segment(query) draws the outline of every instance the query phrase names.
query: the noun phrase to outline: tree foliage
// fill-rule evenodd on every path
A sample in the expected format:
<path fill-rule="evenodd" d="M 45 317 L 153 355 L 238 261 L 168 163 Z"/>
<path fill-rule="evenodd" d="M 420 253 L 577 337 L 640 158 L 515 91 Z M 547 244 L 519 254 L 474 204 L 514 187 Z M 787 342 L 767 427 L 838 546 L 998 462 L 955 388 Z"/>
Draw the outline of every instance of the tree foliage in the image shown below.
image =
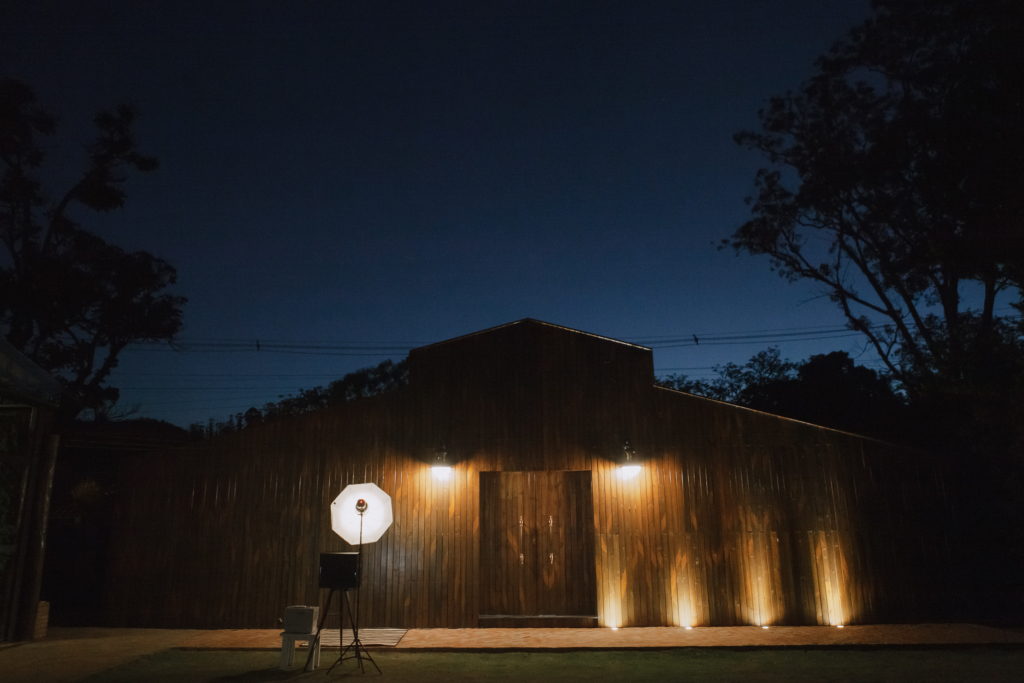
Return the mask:
<path fill-rule="evenodd" d="M 904 427 L 907 417 L 903 398 L 896 392 L 890 379 L 865 366 L 857 366 L 845 351 L 811 356 L 807 361 L 800 363 L 782 359 L 776 347 L 758 353 L 742 366 L 732 363 L 714 367 L 717 378 L 710 380 L 690 380 L 684 375 L 670 375 L 658 381 L 661 386 L 733 403 L 754 409 L 844 431 L 897 441 L 908 439 Z"/>
<path fill-rule="evenodd" d="M 863 332 L 891 373 L 911 391 L 932 379 L 960 382 L 997 346 L 1019 343 L 1019 336 L 1000 323 L 995 307 L 1000 294 L 1019 291 L 1024 253 L 1024 126 L 1024 40 L 1021 3 L 998 0 L 876 0 L 874 17 L 854 30 L 817 61 L 817 74 L 798 91 L 772 98 L 760 114 L 762 131 L 738 133 L 737 142 L 763 154 L 771 166 L 757 172 L 751 218 L 725 244 L 744 252 L 767 255 L 782 277 L 815 282 L 843 310 L 852 328 Z"/>
<path fill-rule="evenodd" d="M 157 168 L 157 160 L 138 151 L 132 132 L 136 112 L 125 105 L 95 116 L 96 138 L 86 147 L 87 161 L 83 175 L 66 191 L 53 197 L 44 190 L 43 165 L 47 155 L 42 140 L 56 131 L 57 119 L 38 103 L 32 89 L 22 82 L 0 79 L 0 237 L 6 250 L 0 258 L 0 328 L 11 343 L 43 368 L 55 374 L 65 387 L 60 414 L 68 421 L 86 409 L 105 414 L 118 399 L 119 391 L 106 384 L 124 348 L 135 342 L 172 342 L 181 328 L 184 298 L 166 293 L 166 288 L 176 282 L 176 271 L 168 263 L 145 252 L 127 252 L 81 227 L 72 214 L 77 207 L 103 213 L 122 208 L 126 199 L 124 183 L 132 172 L 148 172 Z"/>
<path fill-rule="evenodd" d="M 1014 0 L 874 0 L 874 17 L 855 29 L 818 60 L 816 74 L 796 92 L 772 98 L 760 113 L 761 131 L 738 133 L 735 141 L 762 154 L 769 164 L 756 175 L 751 218 L 723 246 L 770 258 L 773 268 L 791 281 L 811 281 L 843 311 L 852 329 L 862 332 L 899 385 L 908 402 L 903 431 L 914 444 L 946 460 L 953 474 L 948 483 L 968 535 L 963 570 L 973 601 L 1006 613 L 1005 603 L 1022 605 L 1024 502 L 1024 324 L 999 314 L 1001 300 L 1023 312 L 1024 256 L 1024 58 L 1024 4 Z M 1000 586 L 983 597 L 984 586 Z"/>
<path fill-rule="evenodd" d="M 800 365 L 786 359 L 782 359 L 778 348 L 772 347 L 756 354 L 745 364 L 741 366 L 731 362 L 714 368 L 718 378 L 711 380 L 690 380 L 686 375 L 672 374 L 657 381 L 660 386 L 735 404 L 751 407 L 760 402 L 759 397 L 774 383 L 792 378 Z"/>
<path fill-rule="evenodd" d="M 409 379 L 407 359 L 395 363 L 389 359 L 375 366 L 360 369 L 328 384 L 327 388 L 320 386 L 300 391 L 295 395 L 281 397 L 280 401 L 267 403 L 262 409 L 254 407 L 231 416 L 224 422 L 215 422 L 211 419 L 208 424 L 194 423 L 190 426 L 190 431 L 194 436 L 203 437 L 238 431 L 254 425 L 309 413 L 391 392 L 407 386 Z"/>

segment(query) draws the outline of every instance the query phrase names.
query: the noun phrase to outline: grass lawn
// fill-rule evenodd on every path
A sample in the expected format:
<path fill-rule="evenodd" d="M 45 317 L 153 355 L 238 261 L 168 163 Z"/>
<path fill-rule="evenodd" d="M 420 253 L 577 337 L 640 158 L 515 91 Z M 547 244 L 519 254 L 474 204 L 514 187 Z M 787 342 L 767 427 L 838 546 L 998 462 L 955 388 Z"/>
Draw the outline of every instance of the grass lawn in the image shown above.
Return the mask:
<path fill-rule="evenodd" d="M 902 681 L 1011 681 L 1018 683 L 1024 674 L 1024 650 L 978 648 L 951 650 L 891 650 L 725 651 L 689 649 L 649 652 L 628 651 L 551 653 L 416 653 L 376 652 L 372 653 L 383 673 L 381 677 L 370 666 L 366 677 L 401 683 L 446 683 L 450 681 L 658 681 L 693 681 L 702 683 L 725 681 Z M 303 673 L 304 652 L 296 652 L 296 667 L 291 671 L 279 671 L 277 652 L 167 650 L 82 680 L 92 683 L 165 682 L 175 681 L 252 683 L 264 681 L 325 680 L 324 673 L 336 659 L 337 651 L 323 651 L 321 671 Z M 330 679 L 361 677 L 353 662 L 348 661 L 332 673 Z"/>

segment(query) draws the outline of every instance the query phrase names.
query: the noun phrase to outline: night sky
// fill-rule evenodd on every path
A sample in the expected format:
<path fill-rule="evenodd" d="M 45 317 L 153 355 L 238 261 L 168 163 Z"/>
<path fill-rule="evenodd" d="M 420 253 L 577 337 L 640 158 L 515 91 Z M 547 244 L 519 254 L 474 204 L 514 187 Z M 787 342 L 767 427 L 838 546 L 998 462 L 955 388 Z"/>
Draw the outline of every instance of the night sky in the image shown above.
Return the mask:
<path fill-rule="evenodd" d="M 796 88 L 813 73 L 813 60 L 869 12 L 868 0 L 629 2 L 203 2 L 8 2 L 0 4 L 0 75 L 26 80 L 63 121 L 50 158 L 54 194 L 74 179 L 95 111 L 127 101 L 139 108 L 139 146 L 161 159 L 160 171 L 131 179 L 127 207 L 110 215 L 79 213 L 82 223 L 116 245 L 153 252 L 178 269 L 176 292 L 188 297 L 181 351 L 137 348 L 126 351 L 112 384 L 122 387 L 122 405 L 182 425 L 235 413 L 389 358 L 401 359 L 409 348 L 528 317 L 651 346 L 676 338 L 681 345 L 655 349 L 655 369 L 706 378 L 713 364 L 744 361 L 773 343 L 791 360 L 833 350 L 864 351 L 859 336 L 832 332 L 845 323 L 841 313 L 806 284 L 788 285 L 761 259 L 714 249 L 750 215 L 744 203 L 762 159 L 732 143 L 733 132 L 757 126 L 757 111 L 768 97 Z M 275 342 L 294 342 L 287 354 L 267 347 Z"/>

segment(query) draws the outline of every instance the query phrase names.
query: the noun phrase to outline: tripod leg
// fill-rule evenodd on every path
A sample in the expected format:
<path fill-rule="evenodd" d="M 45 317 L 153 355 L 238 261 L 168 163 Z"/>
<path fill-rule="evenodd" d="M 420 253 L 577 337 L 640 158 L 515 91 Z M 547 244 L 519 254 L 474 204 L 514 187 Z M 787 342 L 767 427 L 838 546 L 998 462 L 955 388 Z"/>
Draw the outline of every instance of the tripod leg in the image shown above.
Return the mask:
<path fill-rule="evenodd" d="M 329 612 L 331 599 L 336 589 L 331 589 L 328 594 L 327 602 L 326 603 L 324 613 L 321 618 L 314 641 L 309 644 L 309 651 L 306 664 L 304 668 L 305 671 L 313 671 L 318 663 L 319 656 L 314 657 L 314 652 L 319 653 L 320 640 L 321 632 L 326 621 Z"/>
<path fill-rule="evenodd" d="M 351 601 L 349 598 L 348 591 L 342 591 L 339 600 L 344 602 L 344 609 L 348 612 L 350 624 L 353 628 L 353 638 L 351 642 L 342 649 L 339 658 L 327 673 L 329 673 L 346 658 L 346 654 L 351 650 L 354 657 L 358 658 L 358 648 L 357 627 L 353 615 Z M 344 612 L 341 604 L 339 604 L 340 623 L 339 636 L 340 640 L 343 640 L 343 618 Z"/>
<path fill-rule="evenodd" d="M 368 650 L 367 651 L 360 642 L 360 647 L 363 652 L 363 656 L 372 663 L 375 669 L 379 672 L 377 673 L 382 674 L 382 673 L 375 661 L 373 659 Z"/>
<path fill-rule="evenodd" d="M 345 649 L 339 661 L 340 662 L 351 649 L 351 654 L 347 655 L 349 659 L 355 658 L 359 666 L 360 672 L 365 673 L 363 661 L 365 659 L 371 662 L 378 673 L 382 673 L 375 661 L 362 643 L 359 636 L 358 613 L 353 614 L 352 607 L 352 603 L 346 591 L 345 598 L 351 626 L 352 624 L 352 640 Z M 358 605 L 359 588 L 356 589 L 357 600 L 356 604 Z"/>
<path fill-rule="evenodd" d="M 363 666 L 362 656 L 361 651 L 364 651 L 359 637 L 358 625 L 360 589 L 356 587 L 356 608 L 353 620 L 351 612 L 350 617 L 353 627 L 353 644 L 356 657 L 361 673 L 365 673 Z M 361 551 L 362 547 L 360 544 L 360 565 L 361 563 Z"/>

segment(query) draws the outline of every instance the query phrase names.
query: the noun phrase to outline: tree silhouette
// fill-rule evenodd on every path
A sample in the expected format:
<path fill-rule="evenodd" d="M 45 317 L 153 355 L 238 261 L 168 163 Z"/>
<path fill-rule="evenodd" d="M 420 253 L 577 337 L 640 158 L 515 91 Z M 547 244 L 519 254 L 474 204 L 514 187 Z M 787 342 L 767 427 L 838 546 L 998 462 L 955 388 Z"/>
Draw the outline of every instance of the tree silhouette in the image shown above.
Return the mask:
<path fill-rule="evenodd" d="M 781 358 L 778 349 L 773 347 L 758 353 L 742 366 L 731 363 L 713 368 L 719 377 L 712 380 L 688 380 L 684 375 L 671 375 L 658 381 L 661 386 L 720 400 L 822 426 L 893 441 L 909 440 L 904 428 L 907 418 L 905 400 L 896 392 L 890 379 L 865 366 L 857 366 L 844 350 L 813 356 L 803 363 L 797 363 Z"/>
<path fill-rule="evenodd" d="M 282 396 L 280 401 L 265 404 L 262 409 L 251 407 L 243 413 L 229 416 L 227 421 L 217 423 L 211 418 L 206 426 L 198 422 L 190 425 L 189 430 L 194 437 L 201 438 L 238 431 L 260 424 L 329 408 L 391 392 L 407 386 L 409 379 L 407 358 L 395 364 L 390 358 L 377 365 L 359 369 L 329 383 L 327 387 L 319 386 L 306 390 L 300 390 L 294 395 Z"/>
<path fill-rule="evenodd" d="M 10 342 L 40 366 L 56 375 L 64 387 L 59 416 L 65 424 L 87 409 L 99 415 L 108 412 L 119 397 L 119 391 L 106 384 L 122 350 L 134 342 L 172 342 L 182 326 L 181 316 L 185 298 L 163 291 L 176 280 L 175 268 L 146 252 L 126 252 L 82 228 L 71 215 L 76 206 L 103 213 L 122 207 L 127 197 L 122 186 L 131 172 L 148 172 L 157 168 L 157 160 L 139 152 L 131 131 L 136 113 L 127 105 L 95 116 L 96 138 L 86 148 L 88 159 L 82 177 L 52 202 L 39 177 L 46 155 L 40 138 L 54 134 L 57 120 L 38 103 L 31 87 L 16 80 L 0 80 L 0 162 L 4 166 L 0 184 L 0 237 L 7 253 L 0 265 L 0 328 Z"/>
<path fill-rule="evenodd" d="M 775 346 L 754 355 L 747 363 L 741 366 L 731 362 L 714 368 L 718 378 L 711 380 L 689 380 L 686 375 L 673 374 L 661 379 L 656 382 L 661 386 L 693 394 L 750 407 L 755 403 L 764 402 L 759 398 L 768 387 L 793 377 L 799 365 L 781 357 L 779 350 Z"/>
<path fill-rule="evenodd" d="M 736 142 L 762 153 L 771 165 L 757 173 L 752 218 L 724 243 L 746 253 L 768 255 L 781 276 L 815 282 L 844 312 L 852 328 L 863 332 L 893 375 L 909 387 L 935 376 L 957 382 L 972 370 L 975 358 L 1008 341 L 995 313 L 998 296 L 1019 286 L 1024 244 L 1024 193 L 1019 192 L 1024 173 L 1024 104 L 1018 94 L 1024 90 L 1024 22 L 1020 3 L 987 0 L 920 2 L 885 0 L 872 3 L 878 15 L 850 33 L 817 62 L 818 73 L 797 92 L 773 98 L 760 113 L 762 131 L 737 133 Z M 981 305 L 972 308 L 964 298 L 964 285 L 977 286 Z"/>
<path fill-rule="evenodd" d="M 863 333 L 909 401 L 906 430 L 916 444 L 945 459 L 952 470 L 950 498 L 960 498 L 957 509 L 967 534 L 963 535 L 967 602 L 990 609 L 989 615 L 1018 613 L 1024 604 L 1024 531 L 1024 325 L 997 313 L 1000 298 L 1024 311 L 1021 289 L 1024 272 L 1024 97 L 1024 4 L 1009 0 L 874 0 L 875 16 L 854 30 L 817 61 L 817 74 L 795 92 L 772 98 L 760 113 L 761 131 L 737 133 L 736 142 L 764 155 L 770 166 L 757 172 L 751 219 L 722 244 L 741 252 L 770 257 L 773 268 L 791 281 L 812 281 L 844 312 L 851 328 Z"/>

